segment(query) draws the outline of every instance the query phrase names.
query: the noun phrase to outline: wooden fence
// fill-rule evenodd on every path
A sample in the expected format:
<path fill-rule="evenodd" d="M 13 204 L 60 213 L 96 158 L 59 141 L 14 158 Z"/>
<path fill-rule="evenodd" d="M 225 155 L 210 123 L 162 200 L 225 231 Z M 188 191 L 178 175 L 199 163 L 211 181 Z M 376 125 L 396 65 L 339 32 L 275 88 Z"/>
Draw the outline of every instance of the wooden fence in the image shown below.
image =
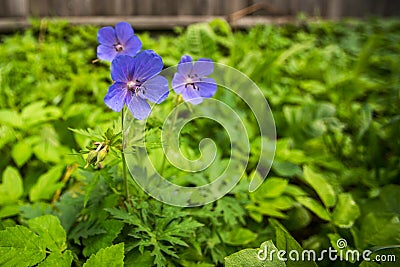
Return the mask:
<path fill-rule="evenodd" d="M 333 17 L 374 15 L 387 16 L 400 15 L 400 0 L 113 0 L 2 0 L 0 3 L 0 17 L 56 16 L 121 16 L 140 15 L 163 16 L 195 15 L 224 16 L 257 3 L 263 3 L 255 13 L 257 15 L 295 15 L 301 11 L 312 16 Z"/>
<path fill-rule="evenodd" d="M 216 16 L 226 17 L 236 27 L 245 27 L 260 23 L 275 23 L 286 22 L 301 12 L 311 17 L 338 18 L 351 16 L 356 17 L 373 16 L 400 16 L 400 0 L 113 0 L 0 0 L 0 32 L 9 31 L 30 26 L 26 18 L 33 17 L 62 17 L 76 24 L 109 24 L 122 18 L 134 24 L 137 29 L 170 29 L 176 26 L 185 26 L 189 24 L 209 19 Z"/>

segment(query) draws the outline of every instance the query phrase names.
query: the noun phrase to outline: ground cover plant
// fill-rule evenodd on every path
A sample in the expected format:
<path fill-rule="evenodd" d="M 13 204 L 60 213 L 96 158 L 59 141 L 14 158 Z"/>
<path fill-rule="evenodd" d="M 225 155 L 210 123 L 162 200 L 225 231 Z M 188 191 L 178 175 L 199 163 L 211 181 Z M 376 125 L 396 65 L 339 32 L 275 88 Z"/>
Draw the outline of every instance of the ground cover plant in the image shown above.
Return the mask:
<path fill-rule="evenodd" d="M 243 177 L 231 192 L 215 202 L 203 206 L 187 208 L 170 206 L 152 198 L 136 185 L 133 179 L 125 180 L 121 149 L 121 117 L 103 102 L 112 81 L 109 62 L 96 61 L 97 33 L 100 27 L 86 26 L 73 26 L 64 21 L 33 20 L 31 29 L 0 37 L 0 110 L 0 266 L 326 266 L 395 266 L 400 259 L 400 167 L 400 91 L 400 20 L 373 19 L 366 21 L 314 22 L 302 21 L 281 26 L 259 25 L 245 31 L 233 31 L 225 21 L 219 20 L 193 25 L 168 34 L 136 33 L 142 43 L 142 50 L 153 50 L 162 57 L 164 68 L 175 65 L 182 60 L 182 55 L 190 55 L 193 59 L 208 58 L 235 68 L 246 74 L 259 86 L 273 111 L 277 135 L 275 156 L 269 176 L 255 192 L 249 192 L 248 187 L 263 148 L 268 153 L 268 142 L 259 137 L 253 116 L 243 102 L 231 95 L 224 95 L 219 88 L 213 97 L 224 101 L 234 108 L 246 127 L 250 144 L 250 159 Z M 189 123 L 181 133 L 181 150 L 190 158 L 199 155 L 198 144 L 205 136 L 214 139 L 221 146 L 216 158 L 219 166 L 224 167 L 229 157 L 229 144 L 222 128 L 212 121 L 201 119 Z M 171 166 L 160 161 L 158 166 L 174 183 L 191 186 L 201 185 L 213 178 L 211 174 L 177 175 Z M 159 121 L 152 119 L 149 128 L 151 153 L 157 158 L 160 152 Z M 287 254 L 291 251 L 312 251 L 318 256 L 298 262 Z M 368 250 L 371 261 L 353 257 L 340 257 L 356 250 L 362 252 Z M 287 255 L 265 257 L 265 250 L 285 250 Z M 336 260 L 319 255 L 328 248 L 335 249 Z M 174 105 L 175 98 L 168 97 L 160 106 L 168 109 Z M 221 171 L 217 167 L 209 173 Z"/>

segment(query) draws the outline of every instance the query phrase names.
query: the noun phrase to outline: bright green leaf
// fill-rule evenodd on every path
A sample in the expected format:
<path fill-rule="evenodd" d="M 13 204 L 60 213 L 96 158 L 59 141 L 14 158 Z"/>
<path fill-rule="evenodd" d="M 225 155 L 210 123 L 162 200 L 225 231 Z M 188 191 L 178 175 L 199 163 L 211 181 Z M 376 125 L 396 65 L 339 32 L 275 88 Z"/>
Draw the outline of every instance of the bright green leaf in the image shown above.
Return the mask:
<path fill-rule="evenodd" d="M 250 267 L 248 266 L 255 267 L 282 267 L 286 266 L 285 262 L 278 260 L 277 253 L 273 253 L 270 251 L 276 251 L 278 250 L 275 246 L 272 241 L 269 240 L 261 244 L 260 249 L 245 249 L 225 257 L 225 267 Z"/>
<path fill-rule="evenodd" d="M 300 196 L 296 198 L 297 201 L 305 207 L 307 208 L 315 214 L 320 218 L 324 220 L 329 221 L 331 220 L 331 217 L 329 213 L 319 202 L 314 199 L 309 197 Z"/>
<path fill-rule="evenodd" d="M 274 198 L 279 196 L 283 193 L 285 189 L 288 184 L 288 180 L 286 179 L 279 178 L 275 177 L 271 177 L 267 179 L 266 179 L 259 189 L 254 193 L 254 195 L 257 199 L 268 198 Z"/>
<path fill-rule="evenodd" d="M 52 215 L 46 215 L 37 217 L 28 221 L 30 229 L 40 236 L 44 242 L 47 248 L 55 252 L 59 252 L 63 251 L 66 247 L 66 233 L 61 225 L 59 220 L 56 216 Z"/>
<path fill-rule="evenodd" d="M 32 146 L 35 141 L 36 143 L 37 138 L 34 138 L 37 136 L 30 138 L 25 138 L 14 145 L 11 152 L 11 155 L 14 161 L 17 165 L 19 167 L 23 166 L 31 157 L 33 153 Z"/>
<path fill-rule="evenodd" d="M 332 217 L 334 224 L 342 228 L 349 228 L 353 225 L 355 220 L 360 216 L 360 210 L 357 204 L 353 199 L 352 195 L 348 193 L 342 193 L 338 195 L 338 202 L 333 212 Z"/>
<path fill-rule="evenodd" d="M 1 124 L 5 124 L 9 125 L 13 127 L 19 128 L 22 126 L 23 122 L 21 118 L 20 114 L 13 110 L 5 109 L 1 110 L 0 111 L 0 120 Z"/>
<path fill-rule="evenodd" d="M 124 265 L 123 258 L 124 260 L 124 243 L 120 243 L 116 245 L 101 249 L 95 254 L 90 257 L 83 266 L 84 267 L 97 267 L 101 266 L 114 267 L 123 267 Z"/>
<path fill-rule="evenodd" d="M 304 178 L 308 184 L 310 184 L 312 188 L 316 191 L 318 195 L 326 207 L 331 207 L 335 205 L 336 201 L 336 196 L 335 192 L 333 188 L 325 178 L 321 175 L 313 171 L 308 165 L 304 166 Z"/>
<path fill-rule="evenodd" d="M 33 202 L 42 199 L 51 199 L 54 193 L 64 185 L 59 181 L 64 170 L 64 166 L 59 165 L 53 167 L 47 172 L 39 177 L 35 185 L 31 189 L 29 193 L 30 200 Z"/>
<path fill-rule="evenodd" d="M 69 250 L 68 250 L 63 253 L 55 253 L 57 252 L 52 253 L 42 262 L 37 266 L 40 267 L 55 267 L 53 266 L 62 267 L 70 267 L 72 263 L 73 257 L 72 252 Z"/>
<path fill-rule="evenodd" d="M 244 245 L 249 243 L 253 241 L 257 238 L 257 234 L 245 228 L 235 228 L 235 229 L 229 232 L 227 232 L 221 233 L 223 239 L 225 243 L 236 246 L 240 245 Z"/>
<path fill-rule="evenodd" d="M 0 232 L 0 266 L 8 267 L 17 266 L 32 266 L 42 261 L 46 256 L 46 252 L 45 245 L 42 239 L 27 228 L 23 226 L 17 225 L 17 226 L 9 228 Z"/>
<path fill-rule="evenodd" d="M 0 205 L 4 205 L 11 204 L 17 202 L 20 197 L 22 196 L 23 192 L 23 182 L 18 170 L 12 167 L 8 166 L 4 171 L 3 173 L 2 180 L 2 184 L 0 184 Z"/>
<path fill-rule="evenodd" d="M 10 204 L 12 205 L 7 205 L 3 207 L 0 208 L 0 219 L 3 218 L 10 217 L 16 215 L 20 212 L 20 205 L 16 204 Z"/>

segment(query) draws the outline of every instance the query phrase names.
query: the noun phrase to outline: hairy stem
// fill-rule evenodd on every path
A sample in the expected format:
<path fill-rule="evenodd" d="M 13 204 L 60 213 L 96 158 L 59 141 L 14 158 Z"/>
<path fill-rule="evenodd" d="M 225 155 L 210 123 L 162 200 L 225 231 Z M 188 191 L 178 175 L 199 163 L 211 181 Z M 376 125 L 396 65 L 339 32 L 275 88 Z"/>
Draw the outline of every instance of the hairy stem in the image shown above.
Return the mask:
<path fill-rule="evenodd" d="M 128 200 L 130 199 L 129 188 L 129 182 L 128 180 L 127 167 L 124 152 L 123 145 L 124 147 L 123 140 L 122 141 L 122 145 L 121 152 L 123 173 L 124 183 L 124 193 L 126 200 Z M 124 112 L 125 108 L 123 108 L 121 112 L 121 123 L 122 139 L 123 139 L 124 120 Z"/>

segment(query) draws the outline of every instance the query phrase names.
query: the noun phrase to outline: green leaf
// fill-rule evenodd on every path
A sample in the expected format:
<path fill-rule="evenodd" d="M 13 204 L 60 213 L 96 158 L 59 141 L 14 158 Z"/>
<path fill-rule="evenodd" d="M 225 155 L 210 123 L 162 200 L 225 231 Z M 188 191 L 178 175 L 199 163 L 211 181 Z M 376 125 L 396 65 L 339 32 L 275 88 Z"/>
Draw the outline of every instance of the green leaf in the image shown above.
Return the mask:
<path fill-rule="evenodd" d="M 257 199 L 268 198 L 274 198 L 278 197 L 284 192 L 286 187 L 288 184 L 288 180 L 286 179 L 279 178 L 275 177 L 271 177 L 269 178 L 268 178 L 254 194 L 254 195 Z"/>
<path fill-rule="evenodd" d="M 300 256 L 303 249 L 300 245 L 290 234 L 279 222 L 273 219 L 269 219 L 272 226 L 275 230 L 276 236 L 276 247 L 280 250 L 286 251 L 285 252 L 285 258 L 287 259 L 286 264 L 286 266 L 302 267 L 302 266 L 306 267 L 313 266 L 311 267 L 315 267 L 317 266 L 315 262 L 313 261 L 293 261 L 290 257 L 291 250 L 292 251 L 297 251 Z"/>
<path fill-rule="evenodd" d="M 28 221 L 28 224 L 31 230 L 32 230 L 41 237 L 47 248 L 55 252 L 62 251 L 66 249 L 66 233 L 61 225 L 59 220 L 56 216 L 52 215 L 46 215 L 34 218 Z"/>
<path fill-rule="evenodd" d="M 58 107 L 54 106 L 50 106 L 46 107 L 45 104 L 46 105 L 45 101 L 38 101 L 24 107 L 24 108 L 21 113 L 21 117 L 24 123 L 24 128 L 29 128 L 33 126 L 49 120 L 51 120 L 59 118 L 62 114 L 61 110 Z"/>
<path fill-rule="evenodd" d="M 0 120 L 1 124 L 5 124 L 18 128 L 22 127 L 23 123 L 23 122 L 19 113 L 13 110 L 5 109 L 1 110 L 0 111 Z"/>
<path fill-rule="evenodd" d="M 3 218 L 10 217 L 18 214 L 20 210 L 20 205 L 18 204 L 10 204 L 12 205 L 7 205 L 3 207 L 0 208 L 0 219 Z"/>
<path fill-rule="evenodd" d="M 42 262 L 37 266 L 40 267 L 55 267 L 53 266 L 62 267 L 70 267 L 72 263 L 73 257 L 72 252 L 69 250 L 68 250 L 63 253 L 52 253 Z"/>
<path fill-rule="evenodd" d="M 31 157 L 33 153 L 32 146 L 32 145 L 36 138 L 24 138 L 24 139 L 20 141 L 14 145 L 11 151 L 11 155 L 14 161 L 17 165 L 19 167 L 23 166 Z"/>
<path fill-rule="evenodd" d="M 271 253 L 272 250 L 276 252 L 279 250 L 275 246 L 271 240 L 261 243 L 260 249 L 245 249 L 225 257 L 225 267 L 250 267 L 248 266 L 255 267 L 282 267 L 286 266 L 285 262 L 279 260 L 276 253 Z M 268 256 L 272 255 L 272 259 Z"/>
<path fill-rule="evenodd" d="M 113 220 L 106 220 L 102 225 L 106 230 L 107 228 L 107 233 L 97 235 L 93 236 L 89 236 L 88 238 L 83 240 L 83 245 L 84 243 L 85 247 L 83 250 L 83 255 L 86 256 L 90 256 L 90 255 L 95 253 L 99 250 L 103 248 L 105 248 L 112 245 L 112 241 L 116 238 L 122 229 L 124 225 L 121 221 Z"/>
<path fill-rule="evenodd" d="M 302 172 L 301 168 L 297 165 L 291 162 L 285 161 L 274 161 L 272 165 L 272 170 L 278 175 L 288 177 L 296 176 L 296 175 L 300 176 L 302 173 Z"/>
<path fill-rule="evenodd" d="M 29 193 L 29 197 L 32 202 L 42 199 L 51 199 L 54 193 L 63 186 L 64 183 L 58 182 L 64 170 L 64 166 L 60 165 L 53 167 L 47 172 L 39 177 L 35 185 L 31 189 Z"/>
<path fill-rule="evenodd" d="M 147 267 L 153 266 L 154 258 L 154 257 L 149 250 L 144 250 L 142 254 L 139 250 L 135 250 L 137 251 L 133 251 L 128 254 L 127 255 L 125 259 L 125 266 L 140 266 Z"/>
<path fill-rule="evenodd" d="M 298 202 L 307 208 L 320 218 L 324 220 L 329 221 L 331 220 L 331 217 L 329 213 L 319 202 L 314 199 L 309 197 L 300 196 L 295 199 L 298 201 Z"/>
<path fill-rule="evenodd" d="M 32 266 L 42 261 L 46 256 L 46 247 L 42 239 L 27 228 L 23 226 L 17 225 L 17 226 L 0 231 L 0 265 L 5 267 L 10 266 Z"/>
<path fill-rule="evenodd" d="M 319 174 L 313 171 L 308 165 L 304 166 L 304 178 L 308 184 L 310 184 L 312 188 L 316 191 L 318 195 L 326 207 L 331 207 L 335 205 L 336 201 L 336 196 L 335 192 L 333 188 L 325 178 Z"/>
<path fill-rule="evenodd" d="M 306 209 L 301 205 L 295 205 L 294 208 L 289 211 L 287 220 L 285 222 L 285 226 L 290 230 L 297 230 L 305 227 L 310 224 L 311 220 L 312 222 L 312 217 L 308 210 Z"/>
<path fill-rule="evenodd" d="M 90 257 L 83 266 L 84 267 L 97 267 L 101 266 L 114 267 L 123 267 L 124 265 L 123 258 L 124 260 L 124 243 L 120 243 L 116 245 L 101 249 L 95 254 Z"/>
<path fill-rule="evenodd" d="M 2 180 L 2 184 L 0 184 L 0 205 L 5 205 L 12 204 L 18 201 L 18 199 L 22 196 L 23 192 L 23 182 L 18 170 L 12 167 L 8 166 L 3 173 Z"/>
<path fill-rule="evenodd" d="M 333 223 L 338 226 L 342 228 L 349 228 L 353 226 L 354 222 L 360 215 L 360 210 L 357 204 L 353 199 L 352 195 L 349 193 L 342 193 L 338 195 L 338 202 L 332 215 Z"/>
<path fill-rule="evenodd" d="M 235 229 L 229 232 L 225 232 L 221 233 L 222 239 L 223 239 L 225 243 L 236 246 L 243 245 L 247 244 L 253 241 L 257 238 L 257 234 L 245 228 L 235 228 Z"/>
<path fill-rule="evenodd" d="M 372 213 L 368 213 L 363 219 L 361 223 L 360 237 L 363 242 L 361 245 L 362 247 L 373 246 L 386 246 L 389 244 L 400 244 L 400 223 L 398 214 L 384 213 L 378 214 Z"/>

